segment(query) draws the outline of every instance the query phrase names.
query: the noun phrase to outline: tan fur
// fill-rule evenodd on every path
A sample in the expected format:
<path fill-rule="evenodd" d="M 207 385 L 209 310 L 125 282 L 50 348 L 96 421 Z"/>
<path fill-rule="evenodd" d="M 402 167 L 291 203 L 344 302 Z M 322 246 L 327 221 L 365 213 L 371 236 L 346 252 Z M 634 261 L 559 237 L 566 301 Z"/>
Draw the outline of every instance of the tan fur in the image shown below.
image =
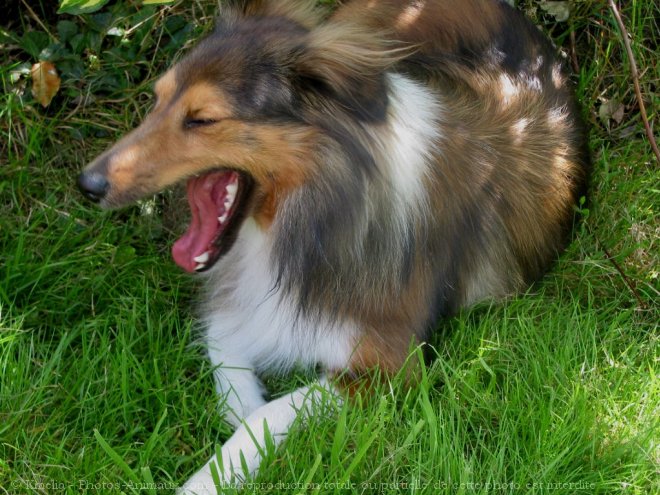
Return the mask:
<path fill-rule="evenodd" d="M 407 55 L 411 54 L 411 49 L 391 44 L 387 44 L 384 37 L 374 36 L 373 32 L 365 31 L 362 25 L 351 22 L 339 21 L 320 26 L 312 32 L 309 41 L 308 49 L 299 62 L 297 66 L 308 72 L 322 75 L 330 83 L 336 87 L 342 87 L 350 76 L 363 78 L 381 73 Z"/>
<path fill-rule="evenodd" d="M 249 172 L 260 185 L 259 206 L 256 217 L 264 228 L 272 221 L 279 202 L 291 188 L 301 184 L 310 173 L 310 156 L 317 142 L 313 131 L 290 126 L 248 125 L 232 118 L 232 108 L 219 89 L 207 83 L 199 83 L 192 86 L 174 100 L 174 74 L 170 70 L 155 85 L 159 103 L 138 129 L 128 134 L 101 157 L 108 159 L 107 176 L 113 187 L 107 202 L 119 204 L 132 197 L 135 191 L 158 191 L 186 177 L 220 166 L 229 166 L 240 169 L 249 166 Z M 193 137 L 183 129 L 182 122 L 185 116 L 197 119 L 216 119 L 218 124 L 198 130 Z"/>
<path fill-rule="evenodd" d="M 294 188 L 301 185 L 309 176 L 313 175 L 312 162 L 310 158 L 313 154 L 316 141 L 315 133 L 307 129 L 298 129 L 294 127 L 285 127 L 274 130 L 267 125 L 253 130 L 253 135 L 260 144 L 257 152 L 252 155 L 252 166 L 249 171 L 258 182 L 260 186 L 259 198 L 255 210 L 255 217 L 262 228 L 267 228 L 273 221 L 280 204 Z"/>
<path fill-rule="evenodd" d="M 158 79 L 154 86 L 154 92 L 157 99 L 155 110 L 161 105 L 165 104 L 171 100 L 177 88 L 175 72 L 175 69 L 170 69 Z"/>

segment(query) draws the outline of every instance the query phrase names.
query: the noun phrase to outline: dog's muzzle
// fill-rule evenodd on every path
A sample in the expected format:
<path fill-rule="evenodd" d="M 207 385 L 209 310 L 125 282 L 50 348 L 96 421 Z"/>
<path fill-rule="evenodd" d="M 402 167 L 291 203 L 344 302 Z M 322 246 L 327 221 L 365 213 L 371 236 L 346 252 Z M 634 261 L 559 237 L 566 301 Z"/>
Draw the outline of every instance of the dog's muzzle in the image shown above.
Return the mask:
<path fill-rule="evenodd" d="M 82 193 L 90 200 L 96 203 L 100 202 L 106 195 L 110 187 L 109 183 L 105 176 L 97 172 L 83 172 L 78 177 L 77 184 Z"/>

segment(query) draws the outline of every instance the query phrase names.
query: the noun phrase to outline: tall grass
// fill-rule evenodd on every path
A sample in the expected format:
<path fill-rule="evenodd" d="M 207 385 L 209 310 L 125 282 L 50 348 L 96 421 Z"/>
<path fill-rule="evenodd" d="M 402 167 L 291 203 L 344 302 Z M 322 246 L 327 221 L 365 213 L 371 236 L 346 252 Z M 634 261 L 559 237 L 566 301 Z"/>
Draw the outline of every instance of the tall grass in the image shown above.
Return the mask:
<path fill-rule="evenodd" d="M 577 70 L 576 84 L 591 130 L 594 170 L 588 206 L 572 245 L 546 278 L 526 294 L 500 304 L 483 305 L 443 322 L 433 343 L 437 356 L 418 385 L 403 388 L 400 377 L 378 384 L 376 393 L 342 405 L 330 403 L 321 413 L 303 422 L 246 487 L 246 492 L 381 493 L 607 493 L 640 494 L 658 493 L 660 393 L 658 377 L 659 221 L 660 173 L 642 129 L 619 32 L 604 1 L 576 1 L 570 23 L 557 23 L 532 0 L 519 5 L 555 38 Z M 139 120 L 148 108 L 149 82 L 180 49 L 163 45 L 162 22 L 179 15 L 199 33 L 209 25 L 215 7 L 209 3 L 191 2 L 157 10 L 144 38 L 140 77 L 146 78 L 114 93 L 93 92 L 90 99 L 75 98 L 89 85 L 127 69 L 103 51 L 95 61 L 85 59 L 86 73 L 81 81 L 65 80 L 63 92 L 47 110 L 35 106 L 24 83 L 11 81 L 12 71 L 34 60 L 18 39 L 2 40 L 4 56 L 0 73 L 4 90 L 0 102 L 0 490 L 12 494 L 89 493 L 159 493 L 183 482 L 232 433 L 219 414 L 210 369 L 197 342 L 191 305 L 196 283 L 178 272 L 168 255 L 178 217 L 175 197 L 169 195 L 120 212 L 103 213 L 84 203 L 72 185 L 81 166 Z M 651 120 L 657 123 L 659 71 L 660 6 L 654 2 L 631 0 L 622 9 L 642 77 L 642 86 Z M 33 15 L 21 10 L 7 27 L 13 33 L 41 30 Z M 46 3 L 35 3 L 34 14 L 52 30 L 59 20 Z M 271 377 L 274 393 L 296 387 L 305 376 Z M 617 118 L 600 108 L 612 100 L 624 106 Z"/>

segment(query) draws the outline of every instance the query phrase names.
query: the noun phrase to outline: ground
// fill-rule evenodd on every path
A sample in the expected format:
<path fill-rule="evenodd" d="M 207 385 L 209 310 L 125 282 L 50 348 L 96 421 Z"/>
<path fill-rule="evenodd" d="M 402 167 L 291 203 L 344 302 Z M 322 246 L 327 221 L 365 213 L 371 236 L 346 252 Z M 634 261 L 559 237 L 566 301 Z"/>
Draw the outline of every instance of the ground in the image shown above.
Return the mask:
<path fill-rule="evenodd" d="M 75 177 L 84 164 L 140 120 L 149 109 L 152 80 L 195 38 L 211 26 L 216 2 L 188 1 L 165 7 L 138 7 L 123 1 L 88 16 L 57 15 L 51 2 L 30 1 L 7 5 L 0 36 L 2 94 L 0 104 L 0 468 L 0 493 L 164 493 L 190 476 L 232 431 L 217 413 L 210 368 L 198 344 L 192 304 L 196 284 L 170 261 L 169 250 L 180 218 L 176 191 L 118 212 L 101 212 L 85 201 L 75 189 Z M 595 172 L 573 243 L 547 276 L 527 294 L 502 303 L 482 305 L 443 323 L 433 344 L 438 356 L 418 386 L 406 390 L 398 377 L 369 396 L 332 409 L 300 426 L 280 449 L 272 453 L 247 492 L 384 493 L 658 493 L 660 391 L 658 375 L 660 165 L 644 132 L 622 35 L 606 2 L 591 0 L 572 2 L 571 18 L 561 22 L 532 0 L 519 5 L 556 41 L 576 74 L 577 91 L 590 129 Z M 630 0 L 622 10 L 649 118 L 657 127 L 660 104 L 660 6 L 655 2 Z M 29 67 L 41 59 L 54 61 L 63 84 L 46 108 L 31 96 Z M 272 377 L 274 393 L 295 387 L 305 376 Z"/>

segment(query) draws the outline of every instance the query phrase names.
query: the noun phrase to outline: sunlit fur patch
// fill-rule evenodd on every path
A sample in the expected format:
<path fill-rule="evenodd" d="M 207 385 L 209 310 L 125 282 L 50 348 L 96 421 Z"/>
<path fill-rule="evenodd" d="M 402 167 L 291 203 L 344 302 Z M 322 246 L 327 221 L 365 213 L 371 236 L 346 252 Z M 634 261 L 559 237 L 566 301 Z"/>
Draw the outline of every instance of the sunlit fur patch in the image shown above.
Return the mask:
<path fill-rule="evenodd" d="M 177 101 L 172 103 L 173 107 L 170 111 L 179 115 L 183 115 L 185 119 L 198 120 L 209 120 L 220 121 L 231 118 L 233 115 L 234 108 L 220 88 L 209 81 L 201 81 L 181 91 L 177 98 Z M 203 129 L 202 132 L 209 133 L 215 132 L 210 126 L 208 129 Z"/>
<path fill-rule="evenodd" d="M 562 66 L 558 63 L 554 63 L 552 69 L 552 79 L 554 86 L 558 89 L 563 87 L 566 83 L 566 79 L 562 71 Z"/>
<path fill-rule="evenodd" d="M 528 118 L 523 117 L 512 124 L 511 131 L 513 135 L 514 140 L 513 141 L 514 145 L 519 146 L 523 143 L 525 135 L 526 130 L 530 122 Z"/>
<path fill-rule="evenodd" d="M 503 106 L 509 106 L 518 98 L 522 90 L 521 85 L 517 82 L 508 74 L 501 74 L 499 77 L 499 100 Z"/>
<path fill-rule="evenodd" d="M 414 25 L 420 18 L 423 14 L 426 1 L 424 0 L 420 0 L 407 6 L 398 16 L 395 23 L 396 28 L 400 30 L 407 28 Z"/>
<path fill-rule="evenodd" d="M 154 86 L 154 91 L 156 98 L 156 108 L 160 105 L 162 105 L 168 102 L 172 99 L 177 88 L 175 72 L 174 70 L 169 70 L 158 79 Z"/>

